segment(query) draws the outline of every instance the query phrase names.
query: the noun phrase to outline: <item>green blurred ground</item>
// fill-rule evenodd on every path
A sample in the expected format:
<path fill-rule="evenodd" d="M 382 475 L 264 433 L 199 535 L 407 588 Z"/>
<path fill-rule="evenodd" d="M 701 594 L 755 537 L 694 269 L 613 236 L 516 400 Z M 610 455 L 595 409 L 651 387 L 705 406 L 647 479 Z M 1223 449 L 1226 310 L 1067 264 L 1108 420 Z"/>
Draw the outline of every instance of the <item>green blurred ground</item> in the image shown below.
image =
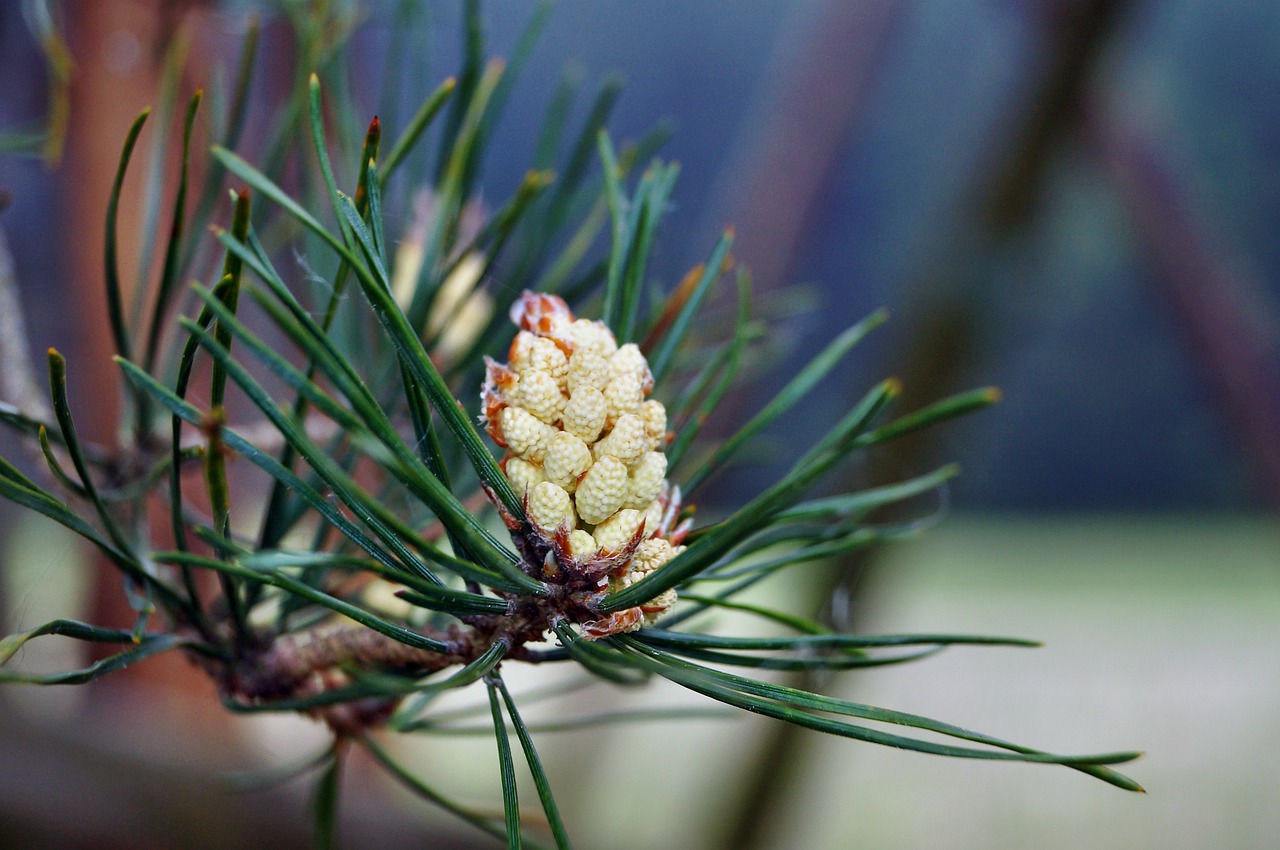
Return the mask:
<path fill-rule="evenodd" d="M 985 850 L 989 848 L 1173 850 L 1272 848 L 1280 844 L 1280 525 L 1264 519 L 984 518 L 953 516 L 915 541 L 887 548 L 857 594 L 855 628 L 866 633 L 949 631 L 1023 636 L 1044 640 L 1042 649 L 956 648 L 917 664 L 855 672 L 828 683 L 822 690 L 850 699 L 920 713 L 1041 748 L 1079 753 L 1139 748 L 1148 755 L 1126 768 L 1150 793 L 1131 795 L 1065 768 L 943 759 L 810 734 L 798 736 L 808 763 L 761 846 L 782 850 Z M 703 850 L 726 833 L 734 801 L 774 722 L 738 713 L 735 718 L 609 726 L 538 738 L 578 847 Z M 133 781 L 185 764 L 200 765 L 194 783 L 253 766 L 245 754 L 211 758 L 206 742 L 185 732 L 155 707 L 133 706 L 127 718 L 100 705 L 62 708 L 9 691 L 26 722 L 65 737 L 65 723 L 115 742 L 146 737 L 151 746 L 131 749 Z M 435 737 L 398 741 L 401 755 L 463 802 L 495 808 L 498 797 L 490 735 L 469 738 Z M 593 687 L 527 709 L 530 721 L 558 720 L 612 710 L 712 704 L 656 681 L 638 690 Z M 459 835 L 459 825 L 361 768 L 349 782 L 351 814 L 380 812 L 419 836 Z M 321 745 L 324 732 L 308 720 L 243 717 L 237 724 L 267 763 L 290 763 Z M 519 691 L 543 687 L 556 671 L 513 664 L 507 677 Z M 219 780 L 207 788 L 206 805 L 226 817 L 232 802 L 249 803 Z M 50 802 L 84 796 L 81 784 L 44 790 Z M 28 617 L 37 617 L 42 596 L 34 590 L 17 598 Z M 759 624 L 724 618 L 721 631 L 745 634 Z M 303 785 L 286 808 L 295 821 L 305 812 Z M 46 566 L 34 582 L 45 593 L 60 570 Z M 53 782 L 54 765 L 47 753 L 34 759 Z M 119 804 L 133 798 L 129 787 L 105 794 Z M 80 690 L 40 691 L 40 697 L 79 697 Z M 778 604 L 804 606 L 776 598 L 792 587 L 764 588 Z M 482 704 L 475 693 L 457 702 Z M 526 784 L 521 799 L 537 799 Z"/>
<path fill-rule="evenodd" d="M 957 517 L 884 557 L 863 598 L 869 615 L 861 627 L 873 631 L 948 630 L 1014 634 L 1044 640 L 1042 649 L 957 649 L 913 667 L 874 670 L 844 679 L 838 693 L 853 699 L 923 713 L 1045 749 L 1097 752 L 1138 747 L 1148 753 L 1128 771 L 1148 788 L 1147 796 L 1126 794 L 1071 771 L 1047 767 L 952 761 L 809 737 L 814 767 L 799 788 L 771 846 L 817 848 L 1262 848 L 1280 846 L 1280 527 L 1274 521 L 1218 519 L 983 519 Z"/>

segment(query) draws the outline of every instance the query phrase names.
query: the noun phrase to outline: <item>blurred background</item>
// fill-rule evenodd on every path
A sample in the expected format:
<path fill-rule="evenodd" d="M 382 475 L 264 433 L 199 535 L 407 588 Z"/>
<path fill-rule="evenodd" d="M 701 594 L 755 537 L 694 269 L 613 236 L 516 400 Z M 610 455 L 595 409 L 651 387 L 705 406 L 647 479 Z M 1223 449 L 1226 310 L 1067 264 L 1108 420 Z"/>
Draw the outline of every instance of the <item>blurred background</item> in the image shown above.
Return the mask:
<path fill-rule="evenodd" d="M 498 126 L 485 177 L 496 203 L 519 184 L 552 92 L 567 68 L 591 92 L 613 71 L 627 80 L 611 126 L 616 139 L 638 138 L 661 118 L 676 129 L 662 155 L 683 165 L 651 274 L 668 286 L 705 255 L 726 222 L 737 227 L 736 256 L 786 318 L 779 372 L 736 401 L 740 420 L 839 330 L 883 304 L 894 316 L 810 406 L 788 419 L 759 452 L 786 460 L 886 373 L 902 376 L 910 405 L 980 384 L 1001 386 L 1002 405 L 914 440 L 854 474 L 871 481 L 922 473 L 948 459 L 964 466 L 928 535 L 819 572 L 795 602 L 856 631 L 974 631 L 1040 638 L 1042 650 L 958 649 L 925 663 L 814 683 L 842 696 L 937 717 L 1055 751 L 1147 750 L 1131 772 L 1150 792 L 1131 796 L 1059 768 L 950 762 L 814 736 L 752 719 L 590 730 L 545 745 L 581 846 L 691 848 L 1271 847 L 1280 839 L 1280 531 L 1280 241 L 1270 236 L 1280 219 L 1280 8 L 1264 0 L 1216 4 L 1185 0 L 863 0 L 645 0 L 558 4 Z M 103 211 L 127 125 L 155 97 L 170 40 L 191 40 L 180 95 L 227 78 L 250 14 L 264 13 L 263 47 L 244 148 L 250 149 L 294 75 L 290 32 L 265 3 L 68 0 L 58 6 L 74 69 L 61 89 L 28 25 L 35 3 L 0 3 L 0 129 L 8 149 L 58 114 L 67 120 L 61 159 L 0 155 L 1 217 L 33 356 L 48 345 L 102 365 L 86 410 L 115 404 L 100 273 Z M 265 793 L 231 794 L 224 775 L 289 762 L 321 746 L 323 735 L 302 720 L 227 718 L 195 671 L 170 658 L 73 692 L 0 691 L 0 845 L 19 847 L 305 846 L 305 787 L 297 782 Z M 88 553 L 6 504 L 0 506 L 3 633 L 71 614 L 102 622 L 123 616 L 117 585 L 97 590 Z M 397 3 L 371 3 L 350 45 L 353 98 L 369 115 L 392 106 L 402 116 L 460 62 L 460 4 L 431 3 L 421 40 L 422 86 L 389 92 L 381 80 Z M 423 846 L 485 846 L 353 766 L 345 829 L 350 846 Z M 456 765 L 464 798 L 499 801 L 486 741 L 422 743 L 422 763 Z M 485 3 L 492 52 L 510 52 L 530 16 L 526 2 Z M 722 477 L 719 494 L 756 489 L 779 472 L 763 462 Z M 75 649 L 55 644 L 27 650 L 50 668 L 75 663 Z M 668 705 L 679 696 L 658 689 L 621 698 Z M 627 804 L 640 797 L 670 814 L 656 818 Z M 144 236 L 140 217 L 121 223 L 126 239 Z M 0 453 L 23 454 L 6 432 Z"/>

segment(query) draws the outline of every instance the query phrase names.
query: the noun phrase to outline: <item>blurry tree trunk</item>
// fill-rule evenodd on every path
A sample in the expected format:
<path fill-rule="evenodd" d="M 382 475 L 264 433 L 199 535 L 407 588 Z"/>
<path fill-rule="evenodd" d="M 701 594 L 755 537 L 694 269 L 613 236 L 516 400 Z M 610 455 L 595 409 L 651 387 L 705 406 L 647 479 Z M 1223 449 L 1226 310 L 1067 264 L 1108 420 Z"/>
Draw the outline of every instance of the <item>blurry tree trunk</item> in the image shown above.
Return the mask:
<path fill-rule="evenodd" d="M 1125 203 L 1139 239 L 1154 268 L 1158 296 L 1169 306 L 1202 378 L 1229 426 L 1239 437 L 1255 487 L 1273 507 L 1280 506 L 1280 441 L 1276 435 L 1280 416 L 1280 307 L 1243 257 L 1231 256 L 1223 245 L 1212 238 L 1188 184 L 1167 161 L 1167 156 L 1149 139 L 1125 126 L 1123 117 L 1099 112 L 1091 126 L 1098 151 Z"/>
<path fill-rule="evenodd" d="M 70 118 L 62 177 L 67 227 L 76 236 L 65 240 L 72 250 L 69 262 L 68 322 L 76 327 L 74 350 L 68 351 L 68 380 L 79 430 L 84 438 L 109 446 L 118 446 L 121 375 L 110 358 L 114 351 L 108 323 L 103 267 L 106 206 L 128 128 L 144 106 L 155 106 L 164 59 L 184 4 L 145 0 L 126 2 L 79 2 L 68 5 L 67 36 L 77 68 L 72 82 Z M 93 687 L 122 688 L 139 685 L 153 688 L 187 712 L 198 710 L 202 718 L 226 728 L 210 684 L 181 654 L 168 654 L 127 670 Z M 120 276 L 127 305 L 139 273 L 138 247 L 143 239 L 143 195 L 152 137 L 158 117 L 154 112 L 133 156 L 123 190 L 118 224 Z M 90 621 L 129 629 L 136 617 L 123 592 L 120 573 L 102 560 L 97 560 Z M 165 195 L 160 206 L 159 233 L 168 234 L 181 144 L 170 144 L 165 165 Z M 188 66 L 178 97 L 179 105 L 185 101 L 208 69 Z M 115 647 L 95 644 L 95 651 L 108 655 Z M 157 236 L 157 246 L 163 251 L 163 236 Z"/>
<path fill-rule="evenodd" d="M 754 291 L 763 292 L 788 283 L 802 241 L 811 229 L 813 214 L 856 122 L 884 43 L 903 6 L 898 0 L 880 0 L 868 3 L 828 0 L 807 16 L 803 30 L 779 41 L 764 79 L 777 79 L 776 85 L 762 94 L 738 143 L 721 170 L 723 186 L 707 206 L 716 215 L 726 215 L 736 230 L 734 253 L 752 272 Z M 699 232 L 716 232 L 723 222 L 706 222 Z"/>

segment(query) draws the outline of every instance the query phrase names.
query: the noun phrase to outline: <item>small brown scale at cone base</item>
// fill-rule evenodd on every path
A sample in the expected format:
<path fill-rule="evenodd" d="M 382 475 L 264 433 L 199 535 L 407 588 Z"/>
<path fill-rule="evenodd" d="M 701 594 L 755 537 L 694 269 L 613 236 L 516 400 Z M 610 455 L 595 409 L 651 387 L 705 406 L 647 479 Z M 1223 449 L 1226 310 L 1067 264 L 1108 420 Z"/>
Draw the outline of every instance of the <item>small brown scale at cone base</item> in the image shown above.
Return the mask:
<path fill-rule="evenodd" d="M 660 402 L 648 398 L 654 381 L 645 356 L 633 342 L 619 346 L 613 332 L 602 322 L 576 318 L 561 297 L 525 291 L 512 307 L 511 319 L 519 328 L 504 365 L 488 358 L 481 420 L 492 439 L 507 451 L 499 464 L 524 505 L 538 545 L 521 549 L 545 552 L 541 578 L 547 581 L 594 579 L 599 591 L 616 591 L 636 582 L 680 553 L 683 531 L 672 527 L 679 508 L 679 491 L 666 480 L 667 460 L 663 450 L 668 440 L 666 410 Z M 657 619 L 675 603 L 675 590 L 669 590 L 644 604 L 580 624 L 590 638 L 634 630 Z"/>

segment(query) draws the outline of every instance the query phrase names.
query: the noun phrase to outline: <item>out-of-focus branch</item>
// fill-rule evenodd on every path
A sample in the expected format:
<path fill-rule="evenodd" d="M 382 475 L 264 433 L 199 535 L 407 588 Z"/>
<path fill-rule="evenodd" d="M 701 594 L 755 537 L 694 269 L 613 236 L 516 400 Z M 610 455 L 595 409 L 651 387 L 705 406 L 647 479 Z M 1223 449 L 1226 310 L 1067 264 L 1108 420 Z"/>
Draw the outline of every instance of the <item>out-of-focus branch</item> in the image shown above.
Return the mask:
<path fill-rule="evenodd" d="M 787 280 L 799 245 L 810 225 L 814 206 L 827 185 L 829 175 L 856 120 L 887 35 L 903 4 L 896 2 L 855 3 L 833 0 L 812 15 L 806 42 L 798 45 L 783 39 L 764 79 L 779 78 L 777 86 L 765 93 L 741 137 L 745 141 L 730 153 L 719 197 L 707 208 L 733 222 L 737 236 L 734 253 L 751 269 L 755 289 L 761 293 Z M 723 222 L 705 222 L 702 231 L 715 232 Z"/>
<path fill-rule="evenodd" d="M 998 169 L 988 184 L 978 191 L 982 194 L 981 211 L 985 225 L 997 236 L 1017 230 L 1034 215 L 1051 159 L 1061 141 L 1079 126 L 1084 116 L 1085 92 L 1110 33 L 1129 4 L 1123 0 L 1082 0 L 1055 4 L 1040 10 L 1042 28 L 1049 29 L 1053 56 L 1045 78 L 1039 87 Z"/>
<path fill-rule="evenodd" d="M 1142 245 L 1155 269 L 1154 282 L 1176 317 L 1197 365 L 1229 422 L 1239 436 L 1259 488 L 1273 505 L 1280 505 L 1280 440 L 1276 439 L 1280 415 L 1280 310 L 1245 264 L 1228 255 L 1210 239 L 1189 190 L 1152 141 L 1127 130 L 1119 117 L 1103 113 L 1090 125 L 1103 160 L 1119 188 Z"/>
<path fill-rule="evenodd" d="M 1057 8 L 1041 24 L 1047 31 L 1043 79 L 1027 99 L 1024 117 L 1009 135 L 994 172 L 976 176 L 970 200 L 961 199 L 960 208 L 974 210 L 972 229 L 951 249 L 934 258 L 908 289 L 915 303 L 908 337 L 898 347 L 910 353 L 900 373 L 905 388 L 899 404 L 909 410 L 959 389 L 978 343 L 984 288 L 977 277 L 989 271 L 981 260 L 999 254 L 1003 246 L 1023 233 L 1038 209 L 1050 161 L 1058 146 L 1079 127 L 1088 88 L 1105 45 L 1128 4 L 1125 0 L 1085 0 Z M 926 454 L 931 435 L 925 430 L 886 447 L 890 465 L 909 467 Z"/>
<path fill-rule="evenodd" d="M 727 202 L 712 202 L 711 210 L 728 209 L 739 237 L 740 259 L 750 268 L 758 290 L 766 292 L 791 276 L 798 248 L 811 223 L 812 215 L 836 160 L 853 127 L 891 26 L 901 10 L 900 2 L 851 3 L 834 0 L 813 15 L 808 43 L 780 45 L 779 55 L 787 64 L 776 71 L 781 83 L 763 98 L 757 116 L 743 136 L 747 139 L 725 170 L 733 181 Z M 770 729 L 755 756 L 745 768 L 746 780 L 722 833 L 713 840 L 717 846 L 742 850 L 760 847 L 793 779 L 804 769 L 804 755 L 800 752 L 798 727 L 780 724 Z"/>

